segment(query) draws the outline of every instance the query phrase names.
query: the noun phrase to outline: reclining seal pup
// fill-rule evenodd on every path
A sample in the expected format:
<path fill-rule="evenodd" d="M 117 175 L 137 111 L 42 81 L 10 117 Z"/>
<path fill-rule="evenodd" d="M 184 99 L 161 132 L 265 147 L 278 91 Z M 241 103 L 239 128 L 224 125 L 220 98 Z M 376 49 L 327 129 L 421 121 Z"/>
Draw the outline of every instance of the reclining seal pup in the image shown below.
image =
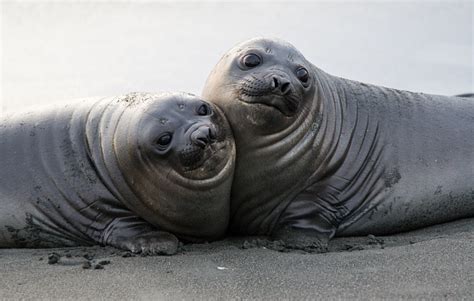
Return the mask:
<path fill-rule="evenodd" d="M 39 111 L 6 115 L 0 119 L 0 247 L 51 247 L 102 244 L 146 254 L 172 254 L 177 252 L 178 238 L 192 242 L 217 239 L 222 236 L 228 227 L 231 185 L 234 171 L 235 147 L 229 124 L 217 107 L 189 94 L 167 94 L 133 93 L 123 96 L 50 107 Z"/>
<path fill-rule="evenodd" d="M 282 240 L 290 247 L 324 251 L 330 238 L 336 235 L 345 236 L 394 233 L 458 219 L 474 216 L 474 103 L 472 99 L 414 93 L 365 84 L 329 75 L 308 62 L 296 48 L 281 40 L 258 38 L 237 45 L 223 56 L 209 76 L 203 91 L 203 98 L 222 108 L 232 127 L 237 149 L 236 168 L 231 196 L 231 215 L 230 228 L 234 233 L 268 235 Z"/>

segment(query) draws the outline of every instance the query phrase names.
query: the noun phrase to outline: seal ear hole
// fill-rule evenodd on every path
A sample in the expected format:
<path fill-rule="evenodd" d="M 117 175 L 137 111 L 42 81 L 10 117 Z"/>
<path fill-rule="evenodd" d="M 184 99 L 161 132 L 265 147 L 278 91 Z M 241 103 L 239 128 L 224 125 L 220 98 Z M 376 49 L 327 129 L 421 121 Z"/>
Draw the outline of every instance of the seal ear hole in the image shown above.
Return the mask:
<path fill-rule="evenodd" d="M 205 116 L 213 114 L 212 113 L 212 108 L 207 104 L 204 103 L 200 105 L 197 110 L 197 114 L 201 116 Z"/>
<path fill-rule="evenodd" d="M 168 132 L 167 132 L 163 134 L 156 139 L 155 143 L 158 147 L 159 150 L 164 150 L 171 144 L 172 138 L 172 133 Z"/>

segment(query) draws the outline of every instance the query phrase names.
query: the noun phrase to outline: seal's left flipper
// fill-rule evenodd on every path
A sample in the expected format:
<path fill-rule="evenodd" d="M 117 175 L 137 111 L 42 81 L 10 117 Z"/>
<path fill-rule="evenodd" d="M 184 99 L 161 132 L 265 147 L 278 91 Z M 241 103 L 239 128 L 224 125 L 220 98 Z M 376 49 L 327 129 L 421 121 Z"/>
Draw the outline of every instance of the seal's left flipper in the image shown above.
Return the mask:
<path fill-rule="evenodd" d="M 306 193 L 301 193 L 295 200 L 291 202 L 279 218 L 278 223 L 272 234 L 272 238 L 276 240 L 282 240 L 287 248 L 305 250 L 305 251 L 322 253 L 327 251 L 328 242 L 335 234 L 337 227 L 335 224 L 335 218 L 332 214 L 331 211 L 314 201 L 314 195 L 310 195 Z"/>
<path fill-rule="evenodd" d="M 142 219 L 136 216 L 127 216 L 114 219 L 103 233 L 100 242 L 105 245 L 110 245 L 121 249 L 128 250 L 134 253 L 139 253 L 143 255 L 172 255 L 177 253 L 179 244 L 177 237 L 170 233 L 165 231 L 160 231 Z"/>

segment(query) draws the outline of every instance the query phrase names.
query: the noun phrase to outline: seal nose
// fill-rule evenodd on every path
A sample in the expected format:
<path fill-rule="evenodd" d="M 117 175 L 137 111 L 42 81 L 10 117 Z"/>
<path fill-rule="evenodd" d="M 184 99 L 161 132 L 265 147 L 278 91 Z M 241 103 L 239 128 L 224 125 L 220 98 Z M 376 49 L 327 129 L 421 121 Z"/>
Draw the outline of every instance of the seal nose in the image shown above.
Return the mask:
<path fill-rule="evenodd" d="M 278 92 L 284 95 L 290 92 L 290 81 L 287 79 L 279 75 L 273 75 L 272 80 L 273 80 L 272 84 L 274 93 L 275 92 Z"/>
<path fill-rule="evenodd" d="M 202 148 L 206 147 L 206 145 L 210 144 L 216 140 L 216 136 L 217 136 L 214 128 L 210 126 L 204 125 L 199 127 L 195 130 L 193 132 L 191 135 L 191 139 L 194 144 Z"/>

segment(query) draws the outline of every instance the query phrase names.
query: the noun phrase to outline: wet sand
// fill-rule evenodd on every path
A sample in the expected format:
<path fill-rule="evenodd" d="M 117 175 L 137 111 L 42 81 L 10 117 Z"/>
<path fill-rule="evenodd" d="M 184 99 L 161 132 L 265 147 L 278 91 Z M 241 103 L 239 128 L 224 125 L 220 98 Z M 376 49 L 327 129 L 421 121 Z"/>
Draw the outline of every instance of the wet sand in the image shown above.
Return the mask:
<path fill-rule="evenodd" d="M 155 299 L 226 299 L 230 298 L 247 299 L 362 299 L 401 299 L 412 298 L 472 300 L 474 296 L 474 219 L 467 219 L 397 235 L 381 237 L 337 238 L 332 243 L 328 254 L 311 254 L 300 252 L 281 252 L 269 249 L 264 240 L 255 238 L 234 238 L 207 244 L 184 245 L 179 255 L 167 257 L 128 257 L 128 253 L 111 248 L 96 247 L 30 250 L 26 249 L 0 249 L 0 296 L 5 299 Z M 48 264 L 48 255 L 54 252 L 59 255 L 59 263 Z M 107 259 L 102 269 L 94 269 L 94 264 Z M 83 268 L 84 262 L 92 262 L 90 269 Z"/>

